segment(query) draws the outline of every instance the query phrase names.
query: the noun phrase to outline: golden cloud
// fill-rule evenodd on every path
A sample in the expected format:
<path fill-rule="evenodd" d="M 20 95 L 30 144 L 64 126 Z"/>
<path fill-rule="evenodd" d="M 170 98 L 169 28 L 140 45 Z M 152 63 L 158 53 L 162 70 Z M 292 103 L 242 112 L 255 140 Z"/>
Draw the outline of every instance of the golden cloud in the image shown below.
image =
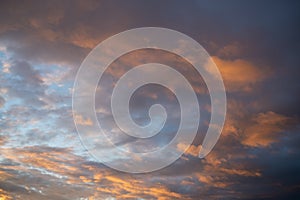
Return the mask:
<path fill-rule="evenodd" d="M 188 149 L 184 152 L 184 155 L 190 155 L 196 157 L 198 157 L 201 147 L 201 145 L 195 146 L 197 145 L 190 145 Z M 178 151 L 180 151 L 180 152 L 185 150 L 185 148 L 187 145 L 180 143 L 177 146 Z"/>
<path fill-rule="evenodd" d="M 99 166 L 87 164 L 79 164 L 84 161 L 81 157 L 74 155 L 68 150 L 44 149 L 40 149 L 37 147 L 32 148 L 18 149 L 10 149 L 8 148 L 4 150 L 2 156 L 19 164 L 16 166 L 9 166 L 9 170 L 17 170 L 18 173 L 25 172 L 28 174 L 34 174 L 35 177 L 43 177 L 48 180 L 52 180 L 64 183 L 64 189 L 60 190 L 55 187 L 50 187 L 44 188 L 41 192 L 48 195 L 55 191 L 56 194 L 64 196 L 66 191 L 73 191 L 75 186 L 75 188 L 84 187 L 86 192 L 79 193 L 75 193 L 72 195 L 81 195 L 87 197 L 90 199 L 100 199 L 108 197 L 116 197 L 122 199 L 135 199 L 141 197 L 160 199 L 182 199 L 185 197 L 180 194 L 172 191 L 164 185 L 157 183 L 149 183 L 143 179 L 139 179 L 128 175 L 114 175 L 112 171 Z M 10 199 L 9 193 L 5 191 L 1 191 L 2 199 Z M 0 172 L 1 177 L 9 179 L 10 175 L 1 171 Z M 26 190 L 31 191 L 30 183 L 26 189 Z M 149 178 L 147 175 L 143 178 Z"/>
<path fill-rule="evenodd" d="M 254 85 L 260 82 L 266 78 L 269 74 L 268 70 L 259 67 L 254 65 L 250 62 L 242 59 L 228 60 L 224 60 L 218 57 L 214 56 L 212 58 L 213 60 L 219 68 L 220 71 L 224 80 L 224 83 L 226 87 L 226 90 L 230 92 L 236 92 L 240 91 L 244 92 L 248 92 L 253 90 Z"/>
<path fill-rule="evenodd" d="M 244 132 L 244 137 L 242 141 L 243 144 L 248 146 L 255 147 L 264 147 L 268 146 L 273 143 L 278 141 L 280 139 L 279 134 L 280 132 L 284 131 L 287 126 L 292 120 L 291 118 L 270 111 L 265 113 L 260 113 L 252 118 L 252 120 L 253 124 L 252 124 L 247 127 L 246 128 Z"/>
<path fill-rule="evenodd" d="M 13 198 L 8 194 L 10 193 L 8 193 L 0 188 L 0 200 L 12 200 Z"/>

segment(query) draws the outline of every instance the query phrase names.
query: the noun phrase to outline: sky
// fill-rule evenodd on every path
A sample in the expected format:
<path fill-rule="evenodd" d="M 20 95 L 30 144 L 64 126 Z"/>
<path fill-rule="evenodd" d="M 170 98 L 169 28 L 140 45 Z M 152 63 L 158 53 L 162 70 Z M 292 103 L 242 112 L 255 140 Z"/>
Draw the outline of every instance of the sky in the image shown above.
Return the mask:
<path fill-rule="evenodd" d="M 162 199 L 300 199 L 300 109 L 299 52 L 300 18 L 299 3 L 295 1 L 199 1 L 195 0 L 187 1 L 172 0 L 160 1 L 117 0 L 105 1 L 4 1 L 0 3 L 0 177 L 0 199 L 58 199 Z M 159 50 L 147 49 L 130 52 L 114 61 L 105 72 L 106 76 L 99 81 L 95 96 L 95 108 L 98 120 L 101 120 L 106 133 L 116 146 L 136 152 L 151 151 L 162 147 L 173 138 L 179 125 L 180 108 L 177 100 L 172 91 L 155 84 L 143 86 L 136 91 L 130 102 L 131 114 L 136 123 L 142 125 L 149 123 L 148 110 L 152 104 L 161 103 L 169 114 L 163 130 L 156 136 L 148 139 L 138 139 L 124 135 L 114 122 L 109 106 L 111 93 L 116 82 L 125 72 L 138 65 L 149 62 L 157 62 L 167 64 L 184 74 L 190 81 L 197 96 L 201 110 L 201 119 L 196 137 L 191 145 L 179 159 L 167 167 L 154 172 L 137 174 L 125 173 L 109 168 L 90 155 L 80 140 L 74 122 L 72 112 L 72 100 L 73 86 L 78 69 L 85 58 L 94 47 L 109 37 L 126 30 L 140 27 L 163 27 L 181 32 L 193 38 L 204 47 L 216 64 L 223 78 L 227 97 L 227 114 L 221 136 L 212 151 L 203 160 L 197 157 L 210 120 L 211 104 L 206 84 L 187 62 L 177 55 Z M 89 126 L 94 123 L 89 119 L 77 115 L 76 120 L 80 125 Z M 111 154 L 109 150 L 103 149 L 104 154 L 111 160 L 118 160 L 118 156 Z"/>

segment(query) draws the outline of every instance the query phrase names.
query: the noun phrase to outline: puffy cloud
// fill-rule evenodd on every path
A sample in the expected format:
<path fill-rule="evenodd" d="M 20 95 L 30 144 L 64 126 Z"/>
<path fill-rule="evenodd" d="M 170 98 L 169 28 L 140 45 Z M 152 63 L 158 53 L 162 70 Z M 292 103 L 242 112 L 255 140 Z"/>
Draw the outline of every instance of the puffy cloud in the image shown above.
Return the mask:
<path fill-rule="evenodd" d="M 224 80 L 226 88 L 227 91 L 232 92 L 247 92 L 252 91 L 255 85 L 263 80 L 267 77 L 268 77 L 268 71 L 265 69 L 254 65 L 250 62 L 242 59 L 229 60 L 225 60 L 215 56 L 212 58 L 216 64 L 218 66 Z"/>

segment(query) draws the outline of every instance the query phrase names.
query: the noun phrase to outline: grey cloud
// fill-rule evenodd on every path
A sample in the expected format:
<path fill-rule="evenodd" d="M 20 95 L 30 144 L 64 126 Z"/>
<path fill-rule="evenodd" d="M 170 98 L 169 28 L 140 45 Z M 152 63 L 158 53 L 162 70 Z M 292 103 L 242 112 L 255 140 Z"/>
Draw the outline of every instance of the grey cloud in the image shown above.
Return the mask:
<path fill-rule="evenodd" d="M 12 65 L 11 70 L 13 73 L 23 79 L 26 84 L 28 83 L 34 85 L 41 85 L 42 83 L 42 81 L 40 77 L 38 72 L 34 70 L 33 69 L 27 62 L 23 61 L 14 61 L 16 62 Z"/>
<path fill-rule="evenodd" d="M 0 97 L 0 108 L 4 106 L 5 103 L 5 99 L 1 96 Z"/>

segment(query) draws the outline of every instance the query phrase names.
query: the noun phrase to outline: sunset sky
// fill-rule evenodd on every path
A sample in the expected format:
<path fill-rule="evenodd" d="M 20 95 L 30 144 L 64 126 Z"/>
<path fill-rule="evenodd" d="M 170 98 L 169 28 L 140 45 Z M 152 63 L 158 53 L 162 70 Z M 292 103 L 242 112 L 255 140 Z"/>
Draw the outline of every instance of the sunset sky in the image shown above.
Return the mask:
<path fill-rule="evenodd" d="M 62 200 L 67 199 L 198 199 L 300 199 L 300 68 L 300 42 L 300 3 L 295 1 L 196 1 L 172 0 L 158 1 L 118 0 L 96 1 L 4 1 L 0 3 L 0 200 L 23 199 L 41 200 L 46 199 Z M 123 31 L 141 27 L 163 27 L 181 32 L 193 38 L 204 47 L 218 67 L 223 77 L 227 96 L 227 112 L 225 124 L 221 136 L 213 150 L 203 160 L 197 157 L 209 123 L 210 115 L 210 99 L 205 83 L 186 61 L 174 54 L 158 50 L 148 49 L 131 52 L 114 61 L 105 72 L 106 76 L 100 80 L 95 97 L 95 109 L 99 120 L 104 120 L 104 129 L 117 146 L 137 151 L 153 150 L 162 147 L 170 141 L 178 129 L 180 109 L 176 98 L 170 90 L 154 84 L 140 88 L 135 94 L 130 103 L 133 119 L 140 125 L 149 122 L 147 115 L 150 106 L 158 102 L 165 106 L 169 117 L 161 133 L 153 138 L 144 140 L 125 136 L 115 127 L 109 105 L 111 93 L 116 82 L 125 72 L 138 65 L 149 62 L 165 63 L 175 68 L 187 77 L 195 89 L 201 110 L 201 120 L 196 138 L 191 146 L 176 162 L 165 168 L 151 173 L 133 174 L 116 171 L 99 162 L 88 153 L 81 143 L 77 133 L 72 114 L 72 96 L 74 80 L 78 69 L 85 58 L 94 47 L 107 38 Z M 82 125 L 91 126 L 92 121 L 80 117 L 76 120 Z M 118 159 L 116 155 L 110 155 L 108 150 L 103 151 L 114 160 Z"/>

